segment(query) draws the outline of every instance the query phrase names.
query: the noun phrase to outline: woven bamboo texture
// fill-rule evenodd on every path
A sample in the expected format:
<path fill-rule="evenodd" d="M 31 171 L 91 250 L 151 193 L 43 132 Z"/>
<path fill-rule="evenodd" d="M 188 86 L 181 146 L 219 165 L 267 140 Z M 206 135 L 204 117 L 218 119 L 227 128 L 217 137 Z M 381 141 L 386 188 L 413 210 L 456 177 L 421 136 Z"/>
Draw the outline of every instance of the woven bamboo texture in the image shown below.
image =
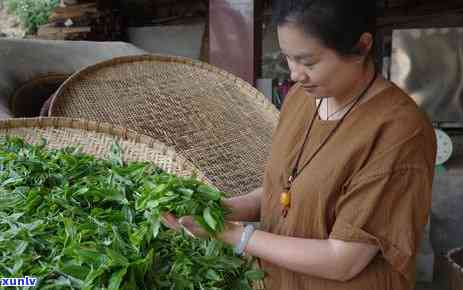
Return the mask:
<path fill-rule="evenodd" d="M 453 290 L 463 290 L 463 248 L 459 248 L 449 251 L 447 256 L 448 266 L 449 279 L 450 289 Z"/>
<path fill-rule="evenodd" d="M 192 162 L 219 190 L 235 195 L 241 195 L 261 186 L 266 159 L 270 149 L 272 133 L 277 123 L 278 111 L 264 96 L 246 82 L 226 72 L 205 63 L 178 57 L 154 55 L 144 55 L 118 58 L 88 67 L 71 76 L 55 93 L 48 115 L 88 119 L 107 122 L 132 129 L 161 141 L 167 145 L 174 147 L 177 152 Z"/>
<path fill-rule="evenodd" d="M 8 119 L 0 120 L 0 136 L 16 136 L 24 139 L 30 143 L 36 143 L 44 139 L 47 141 L 47 148 L 57 149 L 69 146 L 81 148 L 83 152 L 93 155 L 100 158 L 106 158 L 113 144 L 116 142 L 121 146 L 124 161 L 146 161 L 151 162 L 166 171 L 181 176 L 190 176 L 194 173 L 205 182 L 211 184 L 203 176 L 194 165 L 182 157 L 177 155 L 173 149 L 149 137 L 130 130 L 108 124 L 90 121 L 67 118 L 26 118 Z"/>

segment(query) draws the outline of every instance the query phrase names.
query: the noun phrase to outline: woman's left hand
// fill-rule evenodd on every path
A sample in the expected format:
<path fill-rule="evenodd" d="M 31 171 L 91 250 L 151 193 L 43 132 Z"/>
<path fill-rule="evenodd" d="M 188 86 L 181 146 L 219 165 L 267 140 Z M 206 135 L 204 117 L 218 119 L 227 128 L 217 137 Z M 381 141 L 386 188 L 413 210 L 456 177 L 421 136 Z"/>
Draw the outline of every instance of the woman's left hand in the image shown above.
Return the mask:
<path fill-rule="evenodd" d="M 170 213 L 164 213 L 162 216 L 162 222 L 168 227 L 172 229 L 177 231 L 184 230 L 189 236 L 205 239 L 210 237 L 209 233 L 199 225 L 195 221 L 193 216 L 184 216 L 178 219 L 177 217 Z"/>

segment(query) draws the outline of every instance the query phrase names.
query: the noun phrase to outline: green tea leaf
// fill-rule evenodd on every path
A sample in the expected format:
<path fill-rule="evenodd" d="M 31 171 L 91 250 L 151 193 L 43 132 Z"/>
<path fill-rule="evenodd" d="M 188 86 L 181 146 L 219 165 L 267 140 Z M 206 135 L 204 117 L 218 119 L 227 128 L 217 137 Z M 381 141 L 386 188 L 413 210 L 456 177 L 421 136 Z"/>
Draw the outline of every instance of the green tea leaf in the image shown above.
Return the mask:
<path fill-rule="evenodd" d="M 220 199 L 221 197 L 221 193 L 220 192 L 213 189 L 206 185 L 200 185 L 198 188 L 198 192 L 202 193 L 206 195 L 208 199 L 215 201 L 221 200 Z"/>
<path fill-rule="evenodd" d="M 121 254 L 111 249 L 106 249 L 107 256 L 109 257 L 111 266 L 128 266 L 129 264 L 129 262 L 126 257 L 125 257 Z"/>
<path fill-rule="evenodd" d="M 161 290 L 184 289 L 222 289 L 226 290 L 251 289 L 250 280 L 258 275 L 252 273 L 252 264 L 235 256 L 232 248 L 217 240 L 203 240 L 193 239 L 181 232 L 177 233 L 161 225 L 159 216 L 164 212 L 170 212 L 177 216 L 190 215 L 213 236 L 223 230 L 225 210 L 220 203 L 222 193 L 204 184 L 194 177 L 183 178 L 165 172 L 147 162 L 123 162 L 121 146 L 114 145 L 108 159 L 99 159 L 84 153 L 81 148 L 48 149 L 44 143 L 30 145 L 21 139 L 5 137 L 0 140 L 0 277 L 18 277 L 27 275 L 37 277 L 41 283 L 36 289 L 74 289 L 89 290 L 106 289 L 139 290 L 157 289 Z"/>
<path fill-rule="evenodd" d="M 222 279 L 218 273 L 214 270 L 213 269 L 209 269 L 206 274 L 206 277 L 211 280 L 218 281 L 220 281 Z"/>
<path fill-rule="evenodd" d="M 217 223 L 213 217 L 212 217 L 211 213 L 211 209 L 208 207 L 204 210 L 203 215 L 203 217 L 207 224 L 214 230 L 216 230 Z"/>
<path fill-rule="evenodd" d="M 265 276 L 265 273 L 263 271 L 257 270 L 250 270 L 245 273 L 246 278 L 252 281 L 262 280 Z"/>
<path fill-rule="evenodd" d="M 124 277 L 125 276 L 127 272 L 127 268 L 125 267 L 118 271 L 114 272 L 111 276 L 108 287 L 108 290 L 119 290 Z"/>

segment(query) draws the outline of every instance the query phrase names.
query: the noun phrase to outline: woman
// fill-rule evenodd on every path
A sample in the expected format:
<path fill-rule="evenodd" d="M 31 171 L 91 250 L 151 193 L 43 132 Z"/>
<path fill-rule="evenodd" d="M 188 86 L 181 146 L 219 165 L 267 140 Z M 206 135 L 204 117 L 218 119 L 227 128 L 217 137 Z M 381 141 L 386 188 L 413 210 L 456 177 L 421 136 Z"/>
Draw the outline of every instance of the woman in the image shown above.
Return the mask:
<path fill-rule="evenodd" d="M 260 259 L 267 274 L 266 288 L 272 290 L 282 289 L 289 290 L 408 290 L 414 287 L 415 258 L 431 204 L 431 189 L 436 148 L 433 127 L 408 95 L 376 73 L 372 55 L 375 2 L 370 0 L 354 1 L 337 0 L 293 1 L 282 0 L 275 4 L 279 43 L 291 71 L 291 78 L 297 82 L 285 99 L 266 170 L 263 187 L 247 195 L 226 200 L 224 204 L 232 209 L 229 220 L 261 221 L 261 230 L 229 224 L 219 238 L 236 247 L 238 253 L 244 251 Z M 166 215 L 165 222 L 173 228 L 183 227 L 196 236 L 205 236 L 204 231 L 194 223 L 191 217 L 183 217 L 178 221 L 171 215 Z"/>

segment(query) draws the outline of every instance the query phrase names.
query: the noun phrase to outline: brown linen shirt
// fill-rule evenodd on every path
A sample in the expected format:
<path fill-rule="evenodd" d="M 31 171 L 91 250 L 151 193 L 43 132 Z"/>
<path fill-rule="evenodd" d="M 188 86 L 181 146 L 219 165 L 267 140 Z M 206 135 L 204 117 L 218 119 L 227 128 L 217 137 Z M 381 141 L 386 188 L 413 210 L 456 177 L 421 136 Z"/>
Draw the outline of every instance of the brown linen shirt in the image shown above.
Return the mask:
<path fill-rule="evenodd" d="M 264 191 L 261 210 L 261 219 L 263 230 L 280 235 L 311 239 L 334 239 L 379 245 L 380 252 L 362 272 L 350 281 L 344 282 L 323 279 L 290 271 L 266 261 L 260 261 L 268 275 L 265 281 L 267 290 L 412 290 L 415 280 L 415 260 L 431 204 L 431 191 L 436 150 L 436 142 L 433 128 L 424 113 L 420 112 L 414 101 L 396 86 L 389 87 L 363 103 L 358 105 L 343 122 L 336 132 L 294 182 L 291 191 L 291 208 L 286 218 L 281 217 L 280 195 L 295 163 L 307 129 L 308 121 L 316 110 L 315 99 L 307 95 L 297 83 L 286 98 L 274 136 L 271 153 L 267 166 L 264 181 Z M 326 121 L 316 118 L 302 156 L 300 167 L 304 164 L 338 121 Z"/>

